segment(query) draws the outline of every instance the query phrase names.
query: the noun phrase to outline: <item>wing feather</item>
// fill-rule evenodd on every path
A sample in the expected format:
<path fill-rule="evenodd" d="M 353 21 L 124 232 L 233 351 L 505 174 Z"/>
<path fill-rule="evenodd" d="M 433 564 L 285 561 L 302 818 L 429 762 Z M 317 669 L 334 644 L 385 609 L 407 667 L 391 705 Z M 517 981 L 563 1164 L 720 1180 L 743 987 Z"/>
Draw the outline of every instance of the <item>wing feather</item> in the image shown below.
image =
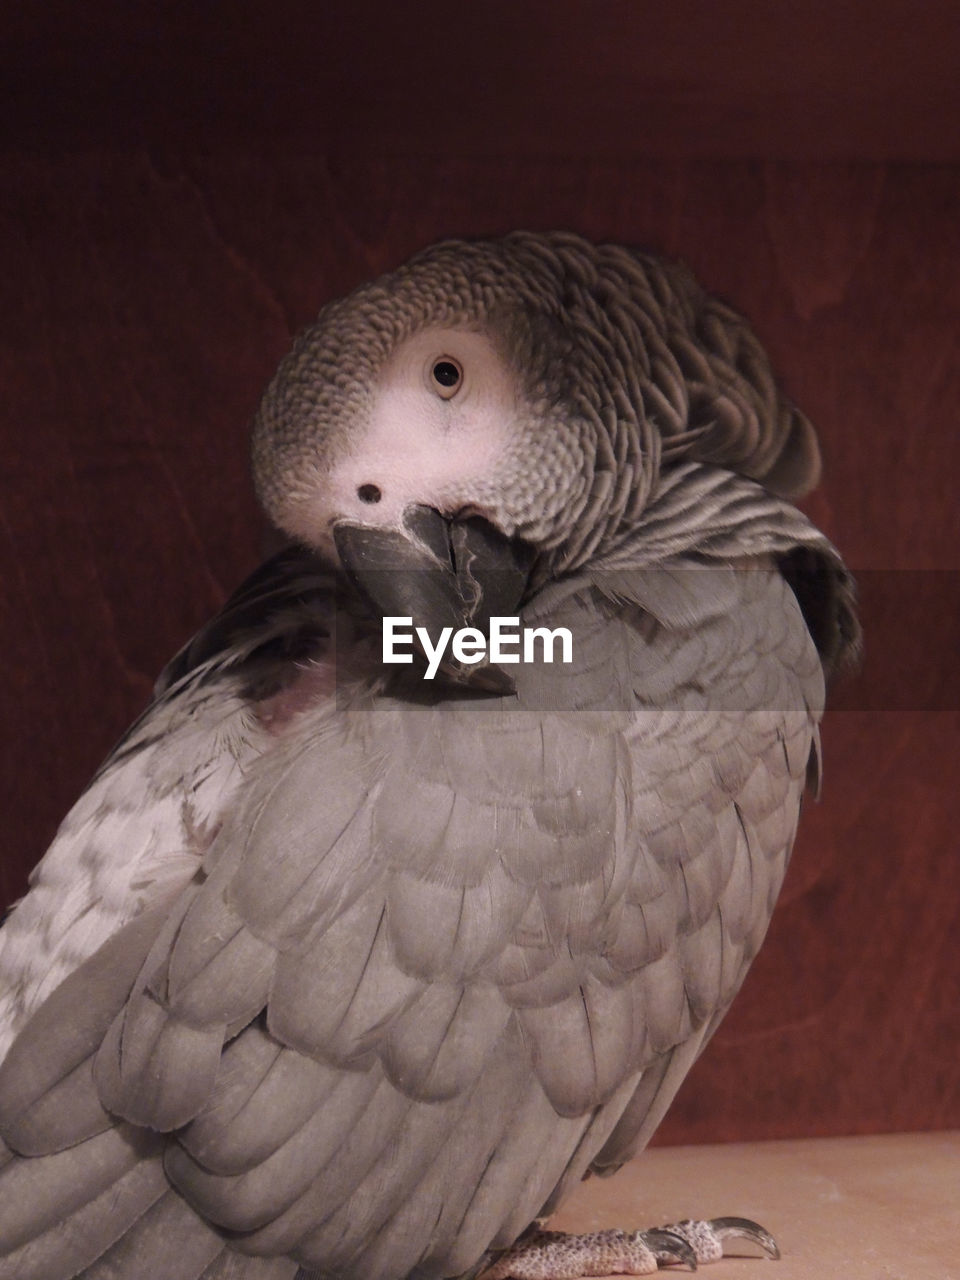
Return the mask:
<path fill-rule="evenodd" d="M 129 1241 L 98 1240 L 103 1280 L 135 1247 L 147 1250 L 192 1207 L 200 1217 L 183 1233 L 193 1275 L 246 1274 L 205 1221 L 230 1231 L 237 1256 L 276 1255 L 374 1280 L 402 1268 L 425 1279 L 471 1268 L 489 1247 L 506 1243 L 592 1163 L 613 1166 L 646 1140 L 740 980 L 764 932 L 787 858 L 822 693 L 816 656 L 790 590 L 774 573 L 634 573 L 621 562 L 614 583 L 582 580 L 540 597 L 537 618 L 585 637 L 581 685 L 575 671 L 519 668 L 517 700 L 375 698 L 362 684 L 306 708 L 251 765 L 203 852 L 203 869 L 155 938 L 143 938 L 139 965 L 102 1001 L 77 1045 L 59 1039 L 39 1092 L 53 1099 L 41 1125 L 24 1075 L 34 1049 L 28 1036 L 0 1077 L 0 1128 L 11 1145 L 68 1132 L 73 1099 L 90 1094 L 89 1060 L 100 1038 L 95 1080 L 106 1108 L 177 1135 L 167 1146 L 164 1168 L 179 1193 L 138 1208 Z M 199 651 L 208 696 L 215 697 L 213 631 Z M 1 1179 L 32 1164 L 15 1159 L 0 1169 Z M 170 697 L 191 678 L 176 667 Z M 119 1188 L 127 1171 L 118 1164 L 109 1175 Z M 104 1119 L 85 1115 L 81 1133 Z M 250 600 L 236 616 L 249 626 Z"/>
<path fill-rule="evenodd" d="M 436 1101 L 456 1096 L 471 1086 L 485 1067 L 505 1030 L 512 1011 L 493 982 L 479 981 L 465 986 L 433 983 L 423 989 L 418 998 L 390 1028 L 383 1055 L 384 1067 L 388 1076 L 399 1090 L 418 1099 Z"/>
<path fill-rule="evenodd" d="M 110 1129 L 60 1152 L 7 1164 L 0 1173 L 0 1277 L 4 1280 L 49 1280 L 55 1276 L 71 1277 L 94 1261 L 109 1245 L 134 1228 L 143 1215 L 169 1190 L 160 1159 L 160 1139 L 124 1126 Z"/>
<path fill-rule="evenodd" d="M 277 1042 L 257 1024 L 225 1047 L 218 1088 L 192 1122 L 178 1135 L 178 1142 L 196 1163 L 216 1175 L 237 1175 L 267 1160 L 319 1113 L 327 1117 L 329 1123 L 346 1124 L 351 1110 L 346 1099 L 353 1098 L 352 1107 L 363 1106 L 377 1084 L 374 1072 L 344 1073 Z M 320 1145 L 336 1148 L 336 1137 L 329 1130 L 313 1138 Z"/>
<path fill-rule="evenodd" d="M 165 1194 L 156 1200 L 138 1219 L 133 1229 L 125 1233 L 83 1273 L 83 1280 L 123 1280 L 132 1275 L 149 1276 L 150 1280 L 196 1280 L 223 1251 L 223 1238 L 195 1214 L 187 1203 L 168 1186 Z"/>
<path fill-rule="evenodd" d="M 149 950 L 165 922 L 168 912 L 165 906 L 137 917 L 104 945 L 83 967 L 65 980 L 32 1017 L 0 1067 L 0 1126 L 8 1144 L 24 1155 L 37 1156 L 51 1153 L 105 1130 L 112 1122 L 92 1086 L 92 1062 L 113 1020 L 122 1009 Z"/>
<path fill-rule="evenodd" d="M 487 876 L 476 886 L 449 885 L 441 881 L 421 878 L 403 868 L 392 872 L 386 889 L 387 925 L 399 967 L 427 981 L 442 979 L 461 982 L 496 963 L 516 932 L 535 894 L 532 886 L 516 882 L 499 860 L 494 862 Z M 498 821 L 495 830 L 501 832 L 512 823 Z"/>

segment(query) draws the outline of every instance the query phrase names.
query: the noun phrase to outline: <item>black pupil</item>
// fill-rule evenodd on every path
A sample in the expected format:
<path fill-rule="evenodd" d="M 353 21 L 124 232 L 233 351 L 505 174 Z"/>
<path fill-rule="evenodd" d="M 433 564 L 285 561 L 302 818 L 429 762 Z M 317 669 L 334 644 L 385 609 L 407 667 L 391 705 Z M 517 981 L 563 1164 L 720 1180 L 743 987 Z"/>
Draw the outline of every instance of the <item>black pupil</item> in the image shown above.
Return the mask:
<path fill-rule="evenodd" d="M 460 372 L 457 366 L 449 361 L 438 361 L 433 368 L 433 377 L 439 384 L 446 388 L 455 386 L 460 381 Z"/>
<path fill-rule="evenodd" d="M 365 503 L 376 503 L 380 501 L 382 496 L 380 489 L 375 484 L 364 484 L 358 487 L 357 494 L 361 501 Z"/>

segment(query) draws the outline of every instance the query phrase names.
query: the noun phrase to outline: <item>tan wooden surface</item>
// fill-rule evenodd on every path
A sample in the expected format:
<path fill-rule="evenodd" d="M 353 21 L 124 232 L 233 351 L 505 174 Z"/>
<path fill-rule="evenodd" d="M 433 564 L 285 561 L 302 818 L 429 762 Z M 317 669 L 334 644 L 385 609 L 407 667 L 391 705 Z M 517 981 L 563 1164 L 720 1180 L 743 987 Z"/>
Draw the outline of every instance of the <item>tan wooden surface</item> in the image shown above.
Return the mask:
<path fill-rule="evenodd" d="M 778 1263 L 745 1254 L 757 1252 L 745 1245 L 739 1255 L 699 1270 L 710 1280 L 960 1280 L 960 1132 L 950 1132 L 652 1149 L 609 1179 L 589 1179 L 549 1225 L 562 1230 L 586 1231 L 611 1226 L 630 1228 L 659 1225 L 685 1217 L 746 1216 L 761 1223 L 776 1236 L 783 1255 Z M 682 1268 L 670 1268 L 666 1274 L 689 1274 Z"/>

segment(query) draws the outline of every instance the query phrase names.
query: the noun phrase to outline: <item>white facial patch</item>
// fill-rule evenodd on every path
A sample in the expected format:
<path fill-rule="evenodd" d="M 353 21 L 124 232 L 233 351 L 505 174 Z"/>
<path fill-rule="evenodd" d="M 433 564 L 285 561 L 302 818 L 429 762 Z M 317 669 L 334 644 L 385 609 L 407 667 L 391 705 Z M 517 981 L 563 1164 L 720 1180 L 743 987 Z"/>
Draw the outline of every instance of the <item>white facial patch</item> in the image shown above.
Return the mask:
<path fill-rule="evenodd" d="M 517 412 L 516 378 L 485 336 L 464 330 L 439 328 L 422 331 L 401 345 L 381 373 L 367 425 L 350 457 L 339 464 L 330 479 L 329 499 L 332 515 L 373 525 L 399 528 L 402 512 L 412 504 L 428 505 L 447 512 L 470 504 L 470 498 L 491 476 L 505 449 Z M 452 395 L 433 378 L 433 369 L 442 361 L 455 362 L 462 371 L 462 381 Z"/>

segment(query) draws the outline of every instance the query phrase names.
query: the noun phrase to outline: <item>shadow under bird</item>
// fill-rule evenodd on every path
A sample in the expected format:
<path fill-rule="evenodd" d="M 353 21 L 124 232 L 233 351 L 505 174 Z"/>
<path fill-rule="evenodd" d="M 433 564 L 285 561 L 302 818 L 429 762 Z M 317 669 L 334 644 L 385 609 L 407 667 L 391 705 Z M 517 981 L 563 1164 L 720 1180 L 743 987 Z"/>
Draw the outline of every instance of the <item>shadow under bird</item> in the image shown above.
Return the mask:
<path fill-rule="evenodd" d="M 1 1280 L 304 1280 L 441 1280 L 492 1267 L 494 1276 L 561 1277 L 712 1259 L 730 1233 L 776 1248 L 761 1227 L 733 1219 L 579 1238 L 528 1232 L 589 1172 L 610 1173 L 643 1148 L 735 995 L 766 931 L 788 860 L 805 785 L 819 777 L 818 730 L 828 675 L 858 647 L 852 583 L 833 547 L 790 502 L 818 481 L 817 441 L 807 420 L 778 393 L 765 354 L 745 322 L 676 264 L 572 235 L 516 233 L 494 241 L 440 243 L 323 311 L 284 360 L 260 404 L 253 436 L 254 479 L 265 511 L 292 544 L 261 567 L 164 671 L 153 700 L 68 815 L 0 935 L 0 1268 Z M 569 660 L 500 661 L 450 644 L 424 677 L 442 636 L 487 634 L 495 617 L 572 637 Z M 411 620 L 409 662 L 384 661 L 384 618 Z"/>

